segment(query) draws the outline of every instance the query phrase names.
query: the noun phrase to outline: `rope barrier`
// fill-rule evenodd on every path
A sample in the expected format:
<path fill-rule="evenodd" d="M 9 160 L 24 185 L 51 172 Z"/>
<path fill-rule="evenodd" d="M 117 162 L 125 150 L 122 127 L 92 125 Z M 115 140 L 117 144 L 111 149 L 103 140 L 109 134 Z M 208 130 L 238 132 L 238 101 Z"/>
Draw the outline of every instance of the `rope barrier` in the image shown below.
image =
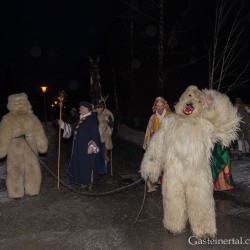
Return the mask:
<path fill-rule="evenodd" d="M 134 222 L 131 227 L 133 227 L 136 223 L 141 214 L 145 203 L 146 195 L 147 192 L 146 191 L 147 187 L 146 189 L 147 184 L 145 183 L 147 183 L 145 180 L 144 191 L 144 195 L 142 204 L 139 212 Z"/>
<path fill-rule="evenodd" d="M 123 187 L 107 192 L 98 193 L 94 193 L 84 192 L 73 188 L 64 182 L 59 178 L 59 180 L 60 184 L 69 190 L 75 193 L 81 194 L 87 196 L 93 196 L 97 197 L 109 195 L 120 192 L 124 190 L 132 187 L 138 184 L 143 180 L 142 178 L 134 182 L 133 183 Z M 136 218 L 131 226 L 132 227 L 135 225 L 142 212 L 145 203 L 146 195 L 146 182 L 145 180 L 144 194 L 143 201 L 139 212 Z M 38 157 L 39 161 L 43 166 L 48 173 L 57 180 L 58 179 L 56 175 L 46 166 L 42 160 Z"/>
<path fill-rule="evenodd" d="M 24 138 L 26 142 L 34 154 L 35 154 L 39 161 L 47 172 L 53 177 L 57 180 L 59 186 L 59 183 L 66 188 L 71 191 L 75 193 L 81 194 L 87 196 L 93 196 L 97 197 L 109 195 L 120 192 L 124 190 L 132 187 L 137 185 L 143 181 L 143 177 L 138 180 L 128 185 L 111 191 L 99 193 L 96 193 L 84 192 L 78 189 L 73 188 L 64 182 L 49 169 L 46 165 L 34 151 L 29 144 L 25 138 Z M 144 206 L 146 195 L 146 180 L 145 182 L 144 193 L 143 202 L 139 212 L 132 226 L 133 227 L 137 221 L 139 217 L 140 216 Z"/>
<path fill-rule="evenodd" d="M 65 187 L 71 191 L 76 193 L 81 194 L 88 196 L 103 196 L 112 194 L 120 192 L 124 190 L 132 187 L 137 185 L 143 180 L 142 178 L 130 184 L 125 186 L 111 191 L 99 193 L 96 193 L 84 192 L 78 189 L 74 188 L 73 188 L 69 185 L 64 182 L 59 178 L 59 181 L 61 185 Z M 42 160 L 38 157 L 40 162 L 43 166 L 46 171 L 53 177 L 57 180 L 58 180 L 58 177 L 46 166 Z"/>

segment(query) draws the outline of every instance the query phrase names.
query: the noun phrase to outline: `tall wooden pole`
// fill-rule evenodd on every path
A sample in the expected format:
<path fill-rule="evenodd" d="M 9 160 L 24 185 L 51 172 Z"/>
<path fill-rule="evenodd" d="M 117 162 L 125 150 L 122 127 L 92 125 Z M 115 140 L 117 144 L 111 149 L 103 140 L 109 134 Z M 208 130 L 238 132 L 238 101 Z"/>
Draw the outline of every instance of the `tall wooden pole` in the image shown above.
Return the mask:
<path fill-rule="evenodd" d="M 60 178 L 60 161 L 61 145 L 61 128 L 59 124 L 59 132 L 58 141 L 59 139 L 58 144 L 58 170 L 57 183 L 57 187 L 59 190 Z M 60 111 L 59 118 L 61 121 L 62 117 L 62 113 L 63 103 L 65 95 L 64 91 L 60 91 L 59 97 L 58 98 Z"/>
<path fill-rule="evenodd" d="M 44 116 L 45 122 L 46 128 L 47 126 L 47 114 L 46 101 L 46 92 L 44 92 L 44 112 L 45 118 Z"/>
<path fill-rule="evenodd" d="M 59 139 L 58 144 L 58 170 L 57 183 L 57 187 L 59 190 L 60 171 L 60 157 L 61 141 L 61 128 L 59 124 L 59 132 L 58 141 Z M 61 120 L 62 116 L 62 103 L 59 103 L 60 111 L 59 119 Z"/>
<path fill-rule="evenodd" d="M 41 89 L 43 93 L 44 99 L 44 118 L 46 128 L 47 126 L 47 115 L 46 112 L 47 114 L 46 101 L 46 92 L 48 87 L 44 86 L 42 86 Z"/>

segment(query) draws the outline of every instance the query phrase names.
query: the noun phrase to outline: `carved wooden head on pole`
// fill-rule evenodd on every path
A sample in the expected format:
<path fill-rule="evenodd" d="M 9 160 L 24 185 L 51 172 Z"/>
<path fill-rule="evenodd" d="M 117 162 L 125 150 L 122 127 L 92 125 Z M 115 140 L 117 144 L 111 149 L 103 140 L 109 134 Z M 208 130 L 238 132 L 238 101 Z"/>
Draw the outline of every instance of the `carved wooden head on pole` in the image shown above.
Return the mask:
<path fill-rule="evenodd" d="M 91 65 L 90 70 L 90 96 L 92 100 L 92 103 L 95 105 L 98 100 L 101 99 L 102 94 L 101 91 L 100 74 L 99 76 L 100 70 L 100 57 L 99 55 L 96 59 L 89 57 Z"/>

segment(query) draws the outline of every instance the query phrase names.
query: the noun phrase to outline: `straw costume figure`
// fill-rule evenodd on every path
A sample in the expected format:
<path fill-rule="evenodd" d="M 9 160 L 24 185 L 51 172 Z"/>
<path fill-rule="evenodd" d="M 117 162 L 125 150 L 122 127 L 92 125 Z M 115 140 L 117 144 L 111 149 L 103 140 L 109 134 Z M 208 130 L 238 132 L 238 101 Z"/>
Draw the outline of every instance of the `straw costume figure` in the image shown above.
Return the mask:
<path fill-rule="evenodd" d="M 9 95 L 7 107 L 10 112 L 4 115 L 0 124 L 0 158 L 7 156 L 7 172 L 6 183 L 8 195 L 11 198 L 20 198 L 24 196 L 24 194 L 31 196 L 38 195 L 40 191 L 40 186 L 42 178 L 39 162 L 37 157 L 38 153 L 47 153 L 48 141 L 42 125 L 40 121 L 33 113 L 32 108 L 26 94 L 24 93 Z"/>

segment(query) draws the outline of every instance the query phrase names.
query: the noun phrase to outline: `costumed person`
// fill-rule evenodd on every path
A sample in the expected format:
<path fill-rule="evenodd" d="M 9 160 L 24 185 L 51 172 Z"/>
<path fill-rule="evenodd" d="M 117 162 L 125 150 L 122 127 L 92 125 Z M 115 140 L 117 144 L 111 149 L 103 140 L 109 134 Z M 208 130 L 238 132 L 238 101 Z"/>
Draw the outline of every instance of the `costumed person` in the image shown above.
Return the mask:
<path fill-rule="evenodd" d="M 38 153 L 46 153 L 48 148 L 48 140 L 44 130 L 43 126 L 38 117 L 33 114 L 32 107 L 25 92 L 11 95 L 8 98 L 7 108 L 10 112 L 4 115 L 0 124 L 0 158 L 7 156 L 7 169 L 6 182 L 8 197 L 17 199 L 21 198 L 25 195 L 32 196 L 40 194 L 40 188 L 42 177 L 40 166 L 38 158 Z"/>
<path fill-rule="evenodd" d="M 95 110 L 97 112 L 97 116 L 99 123 L 99 130 L 104 153 L 104 159 L 105 163 L 104 168 L 102 163 L 100 164 L 99 171 L 100 174 L 107 172 L 107 163 L 111 160 L 111 153 L 110 153 L 113 148 L 112 136 L 113 132 L 114 124 L 114 117 L 112 113 L 109 109 L 107 109 L 105 104 L 100 101 L 96 103 Z"/>
<path fill-rule="evenodd" d="M 237 97 L 234 104 L 237 108 L 240 117 L 241 115 L 242 119 L 242 123 L 240 125 L 239 137 L 237 143 L 238 141 L 238 159 L 241 160 L 242 160 L 242 158 L 243 146 L 246 150 L 245 140 L 246 141 L 250 142 L 250 117 L 247 111 L 246 106 L 243 102 L 241 98 Z"/>
<path fill-rule="evenodd" d="M 248 153 L 250 153 L 250 107 L 246 105 L 245 108 L 247 110 L 248 116 L 247 114 L 246 129 L 246 135 L 245 135 L 247 143 L 248 143 Z"/>
<path fill-rule="evenodd" d="M 69 179 L 70 184 L 77 184 L 81 186 L 81 188 L 91 190 L 97 182 L 98 170 L 99 158 L 99 154 L 101 145 L 100 136 L 98 128 L 98 121 L 96 117 L 92 112 L 92 105 L 88 102 L 82 100 L 79 104 L 79 108 L 80 118 L 76 123 L 72 125 L 67 123 L 62 120 L 59 120 L 58 123 L 63 130 L 63 138 L 69 138 L 73 135 L 73 139 L 72 152 L 68 171 Z"/>
<path fill-rule="evenodd" d="M 211 171 L 211 155 L 213 147 L 216 142 L 220 143 L 223 147 L 229 147 L 232 141 L 236 140 L 240 121 L 237 110 L 232 104 L 227 96 L 215 90 L 199 90 L 197 86 L 190 85 L 181 96 L 175 107 L 176 112 L 171 114 L 164 118 L 161 126 L 151 139 L 148 148 L 145 152 L 141 165 L 141 175 L 145 180 L 149 180 L 155 183 L 163 171 L 162 193 L 164 216 L 163 221 L 164 227 L 174 234 L 184 232 L 188 219 L 191 227 L 192 234 L 198 238 L 214 238 L 217 232 L 215 210 L 215 205 L 213 195 L 213 183 Z"/>
<path fill-rule="evenodd" d="M 163 118 L 170 114 L 172 112 L 166 100 L 162 97 L 157 97 L 154 102 L 152 109 L 153 113 L 150 118 L 147 126 L 144 140 L 143 145 L 143 149 L 146 151 L 148 147 L 150 141 L 155 132 L 160 128 Z M 156 184 L 151 183 L 149 179 L 147 182 L 147 192 L 151 192 L 156 191 Z M 161 176 L 160 178 L 160 183 L 161 181 Z"/>
<path fill-rule="evenodd" d="M 212 174 L 214 189 L 216 191 L 223 191 L 230 190 L 234 189 L 234 182 L 232 176 L 230 167 L 231 167 L 230 153 L 229 148 L 224 147 L 218 143 L 216 143 L 213 150 L 212 155 L 211 166 Z"/>

